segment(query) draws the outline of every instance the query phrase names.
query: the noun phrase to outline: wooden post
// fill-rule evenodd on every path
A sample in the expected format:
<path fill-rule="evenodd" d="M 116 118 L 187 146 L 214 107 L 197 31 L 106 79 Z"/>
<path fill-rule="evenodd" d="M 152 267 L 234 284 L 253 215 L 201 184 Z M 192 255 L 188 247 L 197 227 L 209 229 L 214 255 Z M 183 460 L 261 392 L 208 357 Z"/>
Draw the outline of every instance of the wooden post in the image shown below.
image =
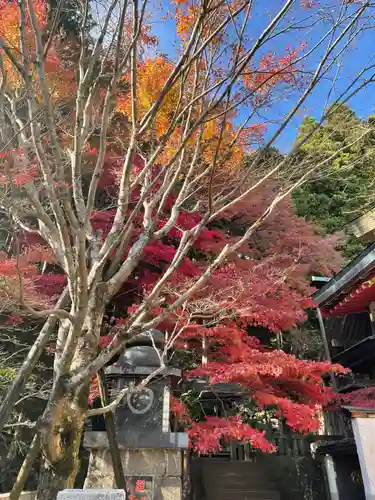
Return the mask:
<path fill-rule="evenodd" d="M 316 309 L 317 318 L 319 323 L 321 335 L 323 343 L 325 353 L 325 357 L 327 361 L 332 362 L 331 354 L 330 351 L 327 339 L 325 327 L 323 319 L 320 308 Z M 344 437 L 347 437 L 348 433 L 344 420 L 342 413 L 337 413 L 338 422 Z M 330 378 L 332 387 L 335 392 L 338 392 L 338 387 L 336 379 L 334 374 L 330 372 Z"/>
<path fill-rule="evenodd" d="M 372 335 L 375 335 L 375 302 L 371 302 L 369 305 L 369 314 L 371 329 Z"/>
<path fill-rule="evenodd" d="M 192 491 L 191 482 L 190 468 L 191 458 L 189 450 L 184 450 L 181 455 L 182 463 L 182 500 L 190 500 Z"/>
<path fill-rule="evenodd" d="M 332 360 L 328 343 L 326 333 L 325 327 L 323 319 L 320 308 L 316 308 L 316 313 L 320 329 L 322 339 L 324 348 L 326 361 L 332 362 Z M 337 383 L 335 377 L 333 373 L 330 373 L 330 376 L 332 387 L 336 392 L 338 388 Z"/>
<path fill-rule="evenodd" d="M 106 412 L 104 415 L 107 437 L 112 460 L 115 479 L 117 488 L 122 489 L 126 491 L 126 482 L 122 465 L 120 452 L 117 441 L 114 417 L 112 412 Z M 102 406 L 107 406 L 110 402 L 110 398 L 107 384 L 106 382 L 104 368 L 98 371 L 98 383 Z"/>
<path fill-rule="evenodd" d="M 208 342 L 206 336 L 203 335 L 202 342 L 202 364 L 207 364 L 208 362 Z"/>

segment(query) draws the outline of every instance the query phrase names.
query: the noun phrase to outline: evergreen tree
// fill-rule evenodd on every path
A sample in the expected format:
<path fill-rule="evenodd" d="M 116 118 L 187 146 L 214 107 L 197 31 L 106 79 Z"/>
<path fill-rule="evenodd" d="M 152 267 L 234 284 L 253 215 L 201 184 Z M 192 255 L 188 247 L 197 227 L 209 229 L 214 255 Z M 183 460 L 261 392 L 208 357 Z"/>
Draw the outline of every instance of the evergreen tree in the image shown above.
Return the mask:
<path fill-rule="evenodd" d="M 78 0 L 48 0 L 48 20 L 51 25 L 57 13 L 58 16 L 57 25 L 58 31 L 62 31 L 66 35 L 78 35 L 82 18 L 81 10 L 77 1 Z"/>
<path fill-rule="evenodd" d="M 374 162 L 375 156 L 375 132 L 370 133 L 338 155 L 324 171 L 324 175 L 319 175 L 311 182 L 305 184 L 294 193 L 294 200 L 298 214 L 321 226 L 326 233 L 331 233 L 343 230 L 348 236 L 342 249 L 345 257 L 349 259 L 362 250 L 363 246 L 350 232 L 348 224 L 370 207 L 374 200 L 373 195 Z M 364 133 L 365 129 L 374 126 L 370 118 L 364 122 L 356 116 L 355 112 L 344 104 L 339 104 L 329 115 L 323 127 L 317 130 L 302 147 L 294 161 L 314 161 L 319 162 L 329 157 L 343 147 L 351 144 Z M 297 140 L 310 133 L 316 122 L 314 118 L 306 117 L 299 130 Z"/>

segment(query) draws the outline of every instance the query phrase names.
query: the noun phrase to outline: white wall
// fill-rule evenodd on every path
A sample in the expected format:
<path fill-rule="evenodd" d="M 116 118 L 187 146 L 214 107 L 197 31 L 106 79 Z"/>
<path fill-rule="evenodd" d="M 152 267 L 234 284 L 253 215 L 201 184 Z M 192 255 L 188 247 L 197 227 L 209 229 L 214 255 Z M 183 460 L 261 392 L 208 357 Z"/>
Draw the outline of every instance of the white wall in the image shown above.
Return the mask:
<path fill-rule="evenodd" d="M 365 490 L 366 500 L 375 500 L 375 418 L 366 418 L 356 417 L 352 419 L 352 425 L 361 469 L 364 488 Z"/>

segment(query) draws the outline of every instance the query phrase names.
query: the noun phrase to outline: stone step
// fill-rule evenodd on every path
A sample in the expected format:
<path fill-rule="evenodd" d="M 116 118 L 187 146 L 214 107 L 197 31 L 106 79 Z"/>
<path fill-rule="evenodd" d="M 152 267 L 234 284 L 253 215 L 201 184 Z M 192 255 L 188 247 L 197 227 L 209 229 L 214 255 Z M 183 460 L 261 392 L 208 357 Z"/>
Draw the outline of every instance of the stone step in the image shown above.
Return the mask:
<path fill-rule="evenodd" d="M 277 493 L 277 496 L 271 495 L 273 496 L 263 496 L 255 495 L 252 493 L 243 492 L 239 498 L 242 500 L 280 500 L 280 497 Z M 233 493 L 229 491 L 227 495 L 221 492 L 218 493 L 216 493 L 212 496 L 208 496 L 204 499 L 207 500 L 233 500 Z"/>
<path fill-rule="evenodd" d="M 269 481 L 260 481 L 254 480 L 247 478 L 237 478 L 233 480 L 227 480 L 224 478 L 216 479 L 207 477 L 203 480 L 207 484 L 215 484 L 215 487 L 229 487 L 234 490 L 241 489 L 245 486 L 243 484 L 250 485 L 255 489 L 262 490 L 277 490 L 276 486 L 273 482 Z"/>
<path fill-rule="evenodd" d="M 231 462 L 204 460 L 202 463 L 202 478 L 205 490 L 205 500 L 233 500 L 234 498 L 244 500 L 280 500 L 280 495 L 274 483 L 264 469 L 261 464 L 256 464 L 252 462 Z"/>

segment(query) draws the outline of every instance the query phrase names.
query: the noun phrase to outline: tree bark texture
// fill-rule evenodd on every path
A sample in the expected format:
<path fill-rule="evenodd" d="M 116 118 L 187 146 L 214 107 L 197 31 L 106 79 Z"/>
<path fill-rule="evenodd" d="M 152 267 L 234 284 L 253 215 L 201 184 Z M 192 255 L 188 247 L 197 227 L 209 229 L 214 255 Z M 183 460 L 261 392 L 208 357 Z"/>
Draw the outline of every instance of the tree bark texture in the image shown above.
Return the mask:
<path fill-rule="evenodd" d="M 37 500 L 51 500 L 55 499 L 59 491 L 66 488 L 73 488 L 80 464 L 79 455 L 80 444 L 85 420 L 85 412 L 86 408 L 79 403 L 84 395 L 79 393 L 65 395 L 61 392 L 60 397 L 55 398 L 47 412 L 47 421 L 44 428 L 41 432 L 42 438 L 42 450 L 43 456 L 38 485 L 37 496 Z M 87 402 L 87 390 L 85 390 L 86 400 Z"/>
<path fill-rule="evenodd" d="M 37 493 L 37 500 L 54 500 L 60 490 L 67 488 L 73 488 L 80 464 L 79 454 L 80 446 L 86 415 L 90 385 L 89 383 L 73 388 L 68 387 L 72 372 L 80 372 L 96 357 L 100 332 L 105 306 L 105 302 L 101 293 L 96 293 L 90 302 L 84 322 L 82 331 L 77 336 L 77 341 L 72 344 L 74 354 L 69 362 L 64 364 L 64 354 L 56 353 L 57 360 L 56 368 L 61 370 L 56 380 L 46 409 L 43 418 L 43 424 L 41 428 L 41 440 L 43 457 Z"/>

